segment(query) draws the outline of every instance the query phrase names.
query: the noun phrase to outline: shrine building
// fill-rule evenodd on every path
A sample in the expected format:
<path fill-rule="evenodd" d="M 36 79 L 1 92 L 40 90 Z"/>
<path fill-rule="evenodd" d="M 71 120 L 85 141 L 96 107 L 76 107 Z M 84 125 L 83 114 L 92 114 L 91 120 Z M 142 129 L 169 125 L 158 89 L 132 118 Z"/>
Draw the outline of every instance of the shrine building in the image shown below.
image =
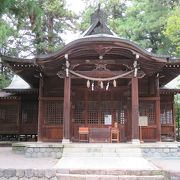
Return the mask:
<path fill-rule="evenodd" d="M 92 17 L 91 25 L 83 34 L 79 39 L 73 41 L 66 45 L 60 50 L 52 54 L 38 56 L 32 59 L 26 59 L 10 57 L 2 55 L 1 59 L 11 70 L 29 84 L 17 87 L 15 81 L 0 93 L 0 136 L 18 137 L 24 135 L 28 136 L 37 135 L 37 140 L 44 142 L 71 142 L 86 141 L 90 143 L 97 142 L 139 142 L 140 140 L 146 142 L 153 142 L 160 141 L 168 137 L 175 141 L 176 131 L 174 103 L 174 94 L 180 93 L 180 89 L 168 89 L 164 86 L 180 74 L 180 59 L 175 59 L 165 56 L 161 56 L 153 54 L 141 48 L 136 44 L 128 40 L 120 38 L 111 31 L 106 23 L 106 19 L 102 11 L 98 9 Z"/>

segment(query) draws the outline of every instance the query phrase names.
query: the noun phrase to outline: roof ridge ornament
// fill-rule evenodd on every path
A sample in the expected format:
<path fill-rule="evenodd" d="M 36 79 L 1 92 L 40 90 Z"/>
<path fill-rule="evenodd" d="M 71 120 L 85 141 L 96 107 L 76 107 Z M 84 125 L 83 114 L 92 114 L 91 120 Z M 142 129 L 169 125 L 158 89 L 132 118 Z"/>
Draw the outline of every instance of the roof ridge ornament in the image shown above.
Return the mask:
<path fill-rule="evenodd" d="M 82 36 L 84 37 L 85 36 L 95 35 L 98 34 L 103 34 L 114 35 L 116 34 L 112 31 L 111 30 L 107 25 L 107 20 L 108 16 L 106 14 L 101 8 L 101 4 L 99 2 L 98 7 L 94 12 L 94 13 L 91 14 L 91 24 L 89 28 L 84 32 Z"/>
<path fill-rule="evenodd" d="M 96 9 L 95 11 L 91 16 L 91 24 L 92 24 L 98 20 L 99 21 L 103 21 L 101 22 L 107 23 L 107 16 L 103 10 L 101 9 L 101 5 L 99 2 L 98 7 L 97 11 Z"/>

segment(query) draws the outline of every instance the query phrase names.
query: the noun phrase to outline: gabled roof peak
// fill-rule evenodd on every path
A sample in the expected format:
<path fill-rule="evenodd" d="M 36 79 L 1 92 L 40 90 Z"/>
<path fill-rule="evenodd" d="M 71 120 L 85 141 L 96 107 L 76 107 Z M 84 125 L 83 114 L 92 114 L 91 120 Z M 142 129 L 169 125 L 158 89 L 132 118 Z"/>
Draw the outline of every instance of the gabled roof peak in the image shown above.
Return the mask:
<path fill-rule="evenodd" d="M 100 9 L 100 4 L 98 8 L 91 16 L 91 25 L 83 34 L 83 36 L 87 36 L 97 34 L 105 34 L 114 35 L 116 34 L 112 31 L 110 29 L 107 25 L 107 16 L 104 12 L 104 11 Z"/>
<path fill-rule="evenodd" d="M 92 24 L 98 20 L 103 22 L 106 23 L 107 23 L 107 16 L 104 12 L 104 11 L 100 9 L 100 5 L 99 3 L 98 8 L 91 16 L 91 24 Z"/>

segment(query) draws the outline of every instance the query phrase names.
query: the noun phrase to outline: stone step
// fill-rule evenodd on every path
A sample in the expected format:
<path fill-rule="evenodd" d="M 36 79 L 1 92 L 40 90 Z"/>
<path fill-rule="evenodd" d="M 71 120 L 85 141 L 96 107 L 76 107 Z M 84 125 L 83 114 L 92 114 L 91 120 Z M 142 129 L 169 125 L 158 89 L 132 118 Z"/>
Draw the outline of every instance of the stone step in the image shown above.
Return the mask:
<path fill-rule="evenodd" d="M 123 169 L 119 170 L 114 169 L 108 170 L 110 169 L 93 169 L 69 169 L 59 169 L 56 175 L 57 179 L 62 180 L 168 180 L 168 175 L 166 172 L 159 170 L 127 170 Z"/>
<path fill-rule="evenodd" d="M 164 180 L 168 179 L 166 178 L 162 175 L 145 176 L 128 175 L 93 175 L 85 174 L 87 175 L 77 174 L 57 174 L 56 176 L 58 180 Z"/>
<path fill-rule="evenodd" d="M 141 154 L 137 154 L 133 153 L 130 154 L 124 153 L 125 154 L 121 153 L 63 153 L 62 157 L 141 157 Z"/>
<path fill-rule="evenodd" d="M 139 148 L 125 148 L 111 147 L 113 148 L 107 147 L 81 147 L 83 148 L 77 147 L 65 147 L 63 151 L 63 157 L 94 157 L 92 156 L 99 157 L 133 157 L 138 157 L 142 156 L 141 149 Z"/>
<path fill-rule="evenodd" d="M 161 175 L 163 176 L 167 176 L 167 172 L 166 171 L 158 170 L 139 170 L 121 169 L 58 169 L 57 172 L 58 175 L 77 175 L 75 174 L 82 175 L 106 175 L 121 176 L 125 175 L 130 176 L 157 176 Z"/>
<path fill-rule="evenodd" d="M 141 149 L 139 148 L 117 148 L 111 147 L 113 148 L 108 147 L 110 148 L 102 147 L 84 147 L 80 148 L 78 147 L 70 148 L 64 147 L 64 151 L 63 152 L 86 152 L 90 153 L 88 152 L 127 152 L 125 153 L 132 152 L 141 152 Z"/>

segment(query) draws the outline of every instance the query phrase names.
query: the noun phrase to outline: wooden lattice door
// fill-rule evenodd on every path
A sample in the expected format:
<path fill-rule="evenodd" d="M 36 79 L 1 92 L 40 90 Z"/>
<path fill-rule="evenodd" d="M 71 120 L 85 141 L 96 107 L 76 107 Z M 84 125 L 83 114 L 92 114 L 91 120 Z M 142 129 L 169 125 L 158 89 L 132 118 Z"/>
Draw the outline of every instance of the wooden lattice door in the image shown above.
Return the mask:
<path fill-rule="evenodd" d="M 117 99 L 117 94 L 113 94 L 112 92 L 88 92 L 84 98 L 77 99 L 73 102 L 72 127 L 72 135 L 75 140 L 78 138 L 78 128 L 83 126 L 91 128 L 94 127 L 100 128 L 103 127 L 108 127 L 113 126 L 114 122 L 118 122 L 121 136 L 123 142 L 125 140 L 127 135 L 125 131 L 126 131 L 127 113 L 127 98 L 125 97 L 118 96 L 118 98 Z M 112 121 L 111 125 L 107 125 L 105 122 L 105 116 L 106 116 L 109 115 Z"/>

